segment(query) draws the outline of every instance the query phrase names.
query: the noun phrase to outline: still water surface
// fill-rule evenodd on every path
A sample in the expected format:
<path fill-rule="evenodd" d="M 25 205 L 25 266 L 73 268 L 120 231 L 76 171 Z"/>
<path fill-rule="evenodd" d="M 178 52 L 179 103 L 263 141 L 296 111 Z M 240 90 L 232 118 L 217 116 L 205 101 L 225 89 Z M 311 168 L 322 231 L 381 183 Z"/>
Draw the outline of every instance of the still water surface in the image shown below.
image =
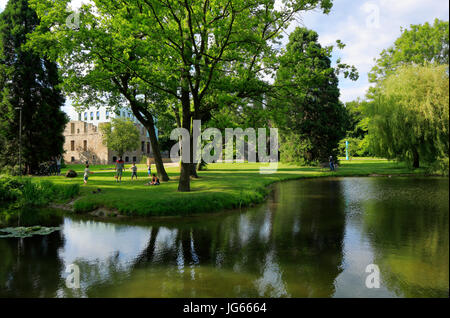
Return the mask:
<path fill-rule="evenodd" d="M 167 221 L 147 221 L 132 225 L 81 220 L 67 217 L 62 221 L 63 229 L 46 237 L 35 237 L 23 239 L 0 239 L 0 297 L 449 297 L 449 180 L 442 178 L 337 178 L 293 181 L 276 184 L 266 204 L 245 211 Z M 79 265 L 81 275 L 81 289 L 73 290 L 66 287 L 66 267 L 71 264 Z M 368 289 L 364 283 L 368 274 L 365 270 L 368 264 L 377 264 L 380 269 L 380 289 Z"/>

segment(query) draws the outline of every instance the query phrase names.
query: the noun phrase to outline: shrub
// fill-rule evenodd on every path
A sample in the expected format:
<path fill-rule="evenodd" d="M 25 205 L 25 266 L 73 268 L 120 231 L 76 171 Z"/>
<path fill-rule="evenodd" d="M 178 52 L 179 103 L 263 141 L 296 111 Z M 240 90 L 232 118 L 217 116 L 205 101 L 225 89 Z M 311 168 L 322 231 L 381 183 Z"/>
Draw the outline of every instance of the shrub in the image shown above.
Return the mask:
<path fill-rule="evenodd" d="M 34 182 L 28 178 L 20 179 L 4 175 L 0 177 L 0 203 L 4 206 L 4 210 L 10 209 L 13 204 L 14 208 L 33 207 L 41 207 L 47 205 L 52 201 L 61 200 L 67 200 L 74 197 L 79 194 L 80 188 L 78 184 L 62 185 L 56 185 L 47 180 L 41 180 Z"/>
<path fill-rule="evenodd" d="M 77 173 L 73 170 L 69 170 L 66 174 L 66 177 L 69 178 L 73 178 L 77 177 Z"/>
<path fill-rule="evenodd" d="M 440 158 L 438 159 L 428 167 L 427 172 L 427 173 L 440 175 L 448 177 L 449 175 L 449 157 L 443 157 L 445 158 Z"/>
<path fill-rule="evenodd" d="M 19 179 L 9 176 L 5 175 L 1 175 L 0 178 L 0 202 L 9 202 L 16 201 L 21 194 L 21 189 L 23 188 L 23 184 Z"/>
<path fill-rule="evenodd" d="M 19 176 L 20 174 L 20 169 L 19 165 L 12 166 L 8 165 L 5 165 L 0 171 L 0 173 L 12 176 Z"/>

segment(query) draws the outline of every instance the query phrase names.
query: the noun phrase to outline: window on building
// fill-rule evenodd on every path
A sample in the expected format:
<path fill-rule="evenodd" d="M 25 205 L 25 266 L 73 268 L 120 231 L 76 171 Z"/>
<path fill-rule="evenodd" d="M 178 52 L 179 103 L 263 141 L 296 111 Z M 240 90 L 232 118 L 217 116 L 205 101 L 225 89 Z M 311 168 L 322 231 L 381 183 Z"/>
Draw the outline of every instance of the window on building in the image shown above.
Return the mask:
<path fill-rule="evenodd" d="M 136 163 L 137 162 L 137 158 L 135 155 L 133 158 L 133 163 Z"/>
<path fill-rule="evenodd" d="M 108 121 L 110 115 L 109 111 L 106 111 L 106 116 L 105 116 Z"/>
<path fill-rule="evenodd" d="M 81 113 L 78 113 L 78 121 L 81 121 L 82 120 L 82 116 Z"/>
<path fill-rule="evenodd" d="M 84 133 L 87 133 L 87 128 L 88 126 L 86 122 L 84 124 Z"/>
<path fill-rule="evenodd" d="M 93 112 L 90 112 L 90 120 L 93 121 L 94 120 L 94 116 Z"/>
<path fill-rule="evenodd" d="M 80 129 L 77 129 L 77 134 L 81 133 L 80 132 Z"/>
<path fill-rule="evenodd" d="M 73 139 L 71 142 L 71 151 L 75 151 L 75 142 Z"/>
<path fill-rule="evenodd" d="M 145 141 L 142 141 L 141 144 L 141 151 L 144 152 L 145 150 Z"/>
<path fill-rule="evenodd" d="M 125 157 L 125 162 L 127 162 L 128 164 L 129 160 L 129 157 L 127 157 L 129 156 Z"/>
<path fill-rule="evenodd" d="M 96 119 L 99 120 L 100 120 L 100 113 L 98 110 L 96 113 Z"/>
<path fill-rule="evenodd" d="M 71 158 L 71 162 L 75 162 L 75 157 L 72 156 Z"/>
<path fill-rule="evenodd" d="M 150 154 L 150 142 L 147 142 L 147 154 Z"/>
<path fill-rule="evenodd" d="M 84 140 L 83 143 L 83 150 L 86 151 L 87 151 L 87 140 Z"/>
<path fill-rule="evenodd" d="M 88 119 L 88 115 L 86 111 L 84 114 L 84 120 L 87 121 Z"/>
<path fill-rule="evenodd" d="M 75 134 L 75 124 L 73 123 L 71 123 L 71 134 Z"/>

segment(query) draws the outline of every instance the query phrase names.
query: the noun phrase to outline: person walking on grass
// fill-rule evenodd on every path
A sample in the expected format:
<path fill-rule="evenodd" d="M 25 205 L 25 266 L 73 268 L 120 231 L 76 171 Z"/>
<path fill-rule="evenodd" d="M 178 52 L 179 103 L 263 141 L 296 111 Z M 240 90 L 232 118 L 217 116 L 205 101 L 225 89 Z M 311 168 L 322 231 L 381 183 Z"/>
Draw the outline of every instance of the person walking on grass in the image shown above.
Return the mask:
<path fill-rule="evenodd" d="M 329 159 L 329 163 L 330 169 L 331 171 L 335 171 L 333 156 L 330 156 Z"/>
<path fill-rule="evenodd" d="M 116 182 L 121 182 L 122 177 L 123 173 L 124 168 L 125 170 L 124 161 L 123 162 L 122 157 L 120 157 L 118 161 L 117 159 L 116 166 Z"/>
<path fill-rule="evenodd" d="M 55 158 L 56 164 L 57 175 L 60 176 L 61 174 L 61 165 L 62 157 L 63 156 L 59 155 Z"/>
<path fill-rule="evenodd" d="M 135 177 L 137 181 L 138 176 L 137 175 L 137 167 L 135 163 L 133 161 L 132 168 L 131 166 L 132 174 L 131 179 L 132 181 L 134 176 Z"/>
<path fill-rule="evenodd" d="M 87 184 L 88 180 L 90 174 L 93 174 L 93 172 L 91 172 L 89 168 L 89 164 L 87 164 L 85 169 L 84 170 L 84 184 Z"/>

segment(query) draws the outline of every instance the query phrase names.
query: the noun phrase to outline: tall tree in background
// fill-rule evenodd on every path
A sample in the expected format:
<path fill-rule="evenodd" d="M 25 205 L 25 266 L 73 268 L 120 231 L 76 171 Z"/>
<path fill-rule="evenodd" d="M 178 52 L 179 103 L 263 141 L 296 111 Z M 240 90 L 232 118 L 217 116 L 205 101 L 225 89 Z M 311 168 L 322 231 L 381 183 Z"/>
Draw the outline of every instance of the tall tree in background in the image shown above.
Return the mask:
<path fill-rule="evenodd" d="M 445 64 L 449 65 L 449 22 L 436 19 L 432 26 L 427 22 L 422 25 L 411 25 L 409 29 L 401 29 L 401 36 L 395 41 L 394 45 L 382 51 L 374 66 L 369 74 L 369 82 L 376 83 L 389 75 L 402 65 L 411 64 L 423 65 L 427 63 Z"/>
<path fill-rule="evenodd" d="M 282 57 L 274 85 L 279 91 L 278 95 L 271 99 L 270 107 L 277 125 L 281 131 L 282 142 L 280 151 L 282 161 L 302 163 L 310 163 L 320 161 L 327 161 L 330 155 L 336 156 L 339 141 L 344 137 L 348 126 L 348 115 L 343 105 L 339 100 L 340 95 L 337 75 L 340 71 L 344 71 L 345 75 L 356 80 L 358 76 L 355 68 L 338 62 L 338 68 L 333 68 L 331 64 L 331 57 L 332 47 L 322 47 L 318 41 L 318 33 L 304 28 L 297 28 L 290 36 L 286 51 Z"/>
<path fill-rule="evenodd" d="M 61 109 L 65 100 L 58 87 L 60 83 L 56 64 L 22 47 L 27 41 L 27 37 L 39 24 L 39 20 L 35 12 L 28 5 L 28 0 L 10 0 L 5 9 L 0 15 L 0 89 L 1 93 L 0 108 L 0 131 L 6 146 L 0 149 L 0 155 L 4 164 L 11 165 L 17 165 L 19 138 L 19 112 L 18 107 L 22 108 L 22 153 L 27 173 L 33 174 L 38 169 L 39 163 L 62 153 L 64 141 L 63 132 L 68 119 Z"/>
<path fill-rule="evenodd" d="M 365 105 L 369 102 L 359 99 L 345 103 L 345 107 L 349 115 L 350 123 L 347 133 L 344 139 L 341 140 L 339 144 L 340 151 L 340 155 L 345 156 L 347 153 L 350 157 L 355 156 L 370 156 L 368 137 L 368 128 L 369 118 L 364 112 Z M 348 146 L 347 148 L 346 142 L 348 142 Z"/>
<path fill-rule="evenodd" d="M 104 123 L 99 126 L 100 130 L 102 134 L 102 141 L 105 146 L 114 151 L 116 151 L 119 157 L 123 157 L 125 152 L 134 151 L 138 149 L 140 140 L 140 136 L 139 129 L 135 125 L 130 119 L 114 118 L 111 123 Z"/>
<path fill-rule="evenodd" d="M 378 90 L 372 103 L 368 103 L 366 111 L 370 118 L 369 127 L 369 141 L 371 146 L 376 154 L 391 159 L 395 159 L 408 162 L 413 168 L 419 168 L 420 162 L 433 163 L 439 160 L 446 160 L 448 170 L 449 140 L 449 86 L 448 65 L 428 65 L 422 66 L 412 65 L 400 67 L 379 84 Z"/>

